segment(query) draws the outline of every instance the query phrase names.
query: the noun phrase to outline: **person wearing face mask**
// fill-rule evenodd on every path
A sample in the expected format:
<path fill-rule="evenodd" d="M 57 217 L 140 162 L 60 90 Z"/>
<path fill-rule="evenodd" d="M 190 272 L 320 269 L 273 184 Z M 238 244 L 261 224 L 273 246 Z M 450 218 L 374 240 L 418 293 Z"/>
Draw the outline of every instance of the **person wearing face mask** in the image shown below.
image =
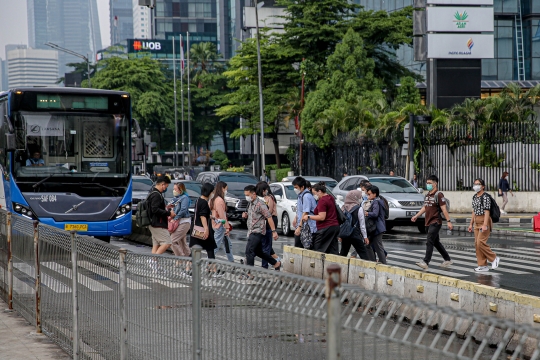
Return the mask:
<path fill-rule="evenodd" d="M 442 216 L 446 220 L 448 229 L 452 230 L 453 226 L 447 210 L 446 201 L 443 193 L 438 190 L 438 179 L 436 175 L 432 175 L 427 178 L 426 188 L 429 193 L 425 196 L 423 208 L 410 220 L 415 223 L 419 217 L 425 213 L 425 223 L 427 235 L 426 252 L 424 259 L 415 264 L 421 268 L 427 270 L 432 257 L 434 246 L 444 259 L 440 266 L 447 267 L 453 263 L 448 253 L 440 241 L 439 232 L 442 226 Z"/>
<path fill-rule="evenodd" d="M 347 256 L 352 245 L 362 260 L 375 261 L 372 250 L 365 246 L 369 245 L 369 241 L 366 229 L 364 212 L 361 207 L 363 200 L 361 191 L 356 190 L 348 191 L 342 210 L 350 214 L 352 219 L 353 233 L 349 236 L 345 238 L 340 238 L 338 239 L 342 244 L 340 252 L 340 256 Z"/>
<path fill-rule="evenodd" d="M 277 204 L 276 200 L 274 196 L 271 192 L 270 187 L 267 182 L 259 182 L 256 186 L 256 193 L 259 198 L 262 198 L 272 215 L 272 219 L 275 225 L 278 223 L 277 212 Z M 266 223 L 266 233 L 263 239 L 263 251 L 271 256 L 278 261 L 281 261 L 273 249 L 272 238 L 273 233 L 271 231 L 270 225 L 268 221 Z M 268 262 L 263 259 L 261 266 L 264 268 L 268 269 Z"/>
<path fill-rule="evenodd" d="M 219 181 L 216 185 L 214 192 L 214 196 L 210 200 L 209 204 L 212 214 L 212 227 L 214 231 L 214 237 L 217 247 L 215 251 L 216 253 L 221 250 L 223 245 L 228 261 L 230 262 L 234 262 L 234 257 L 232 251 L 232 244 L 229 237 L 229 223 L 227 218 L 225 198 L 228 186 L 225 182 Z"/>
<path fill-rule="evenodd" d="M 471 221 L 467 231 L 471 232 L 474 231 L 476 254 L 478 267 L 474 269 L 477 272 L 489 272 L 488 262 L 492 262 L 492 269 L 496 269 L 498 267 L 500 260 L 498 256 L 493 252 L 487 242 L 491 231 L 492 223 L 490 215 L 492 197 L 485 192 L 485 183 L 483 179 L 476 179 L 474 182 L 473 189 L 475 193 L 472 200 L 472 208 L 473 208 Z"/>
<path fill-rule="evenodd" d="M 317 206 L 313 211 L 314 215 L 303 215 L 302 219 L 303 221 L 314 220 L 317 222 L 317 231 L 314 235 L 313 242 L 313 250 L 329 254 L 339 254 L 338 247 L 338 237 L 340 228 L 337 216 L 336 204 L 334 198 L 326 193 L 326 187 L 325 182 L 320 182 L 315 185 L 312 188 L 313 197 L 318 201 Z"/>
<path fill-rule="evenodd" d="M 508 179 L 509 172 L 504 171 L 501 178 L 499 181 L 498 190 L 498 196 L 503 198 L 503 203 L 501 209 L 501 214 L 502 214 L 506 215 L 507 213 L 504 209 L 508 202 L 508 193 L 509 191 L 513 198 L 513 196 L 514 196 L 509 184 Z"/>
<path fill-rule="evenodd" d="M 187 244 L 187 233 L 189 232 L 191 221 L 191 216 L 189 212 L 189 208 L 191 201 L 186 191 L 185 184 L 178 182 L 174 184 L 173 192 L 174 198 L 171 202 L 174 206 L 174 210 L 175 216 L 170 218 L 169 221 L 174 221 L 178 222 L 178 226 L 171 234 L 171 239 L 172 243 L 171 247 L 173 252 L 176 256 L 182 256 L 186 257 L 190 256 L 190 250 Z"/>
<path fill-rule="evenodd" d="M 203 238 L 201 239 L 191 235 L 189 244 L 190 248 L 196 245 L 201 246 L 207 253 L 207 257 L 211 259 L 215 259 L 215 254 L 216 244 L 214 238 L 214 233 L 211 224 L 211 211 L 208 202 L 210 197 L 214 191 L 214 186 L 209 183 L 203 183 L 201 190 L 201 196 L 197 201 L 195 207 L 195 213 L 192 225 L 204 228 Z"/>
<path fill-rule="evenodd" d="M 302 219 L 304 215 L 313 215 L 317 204 L 310 190 L 311 185 L 302 177 L 296 177 L 293 181 L 294 191 L 298 196 L 296 211 L 296 215 L 293 221 L 293 227 L 295 227 L 295 247 L 303 248 L 303 246 L 300 238 L 300 234 L 304 222 Z M 317 230 L 316 220 L 307 220 L 311 233 L 314 234 Z"/>
<path fill-rule="evenodd" d="M 263 251 L 263 239 L 266 233 L 266 222 L 269 223 L 274 241 L 278 239 L 277 231 L 271 213 L 263 200 L 257 196 L 255 186 L 250 185 L 245 187 L 244 192 L 246 199 L 249 204 L 247 213 L 243 213 L 243 218 L 247 218 L 248 235 L 248 239 L 245 252 L 246 254 L 246 264 L 250 266 L 254 266 L 255 258 L 256 256 L 265 260 L 275 268 L 273 269 L 279 269 L 281 266 L 281 261 L 278 261 L 268 254 Z"/>
<path fill-rule="evenodd" d="M 383 201 L 379 196 L 380 192 L 379 188 L 375 186 L 372 186 L 367 189 L 368 198 L 371 202 L 371 206 L 364 214 L 366 217 L 374 220 L 376 224 L 376 228 L 374 232 L 368 234 L 369 240 L 380 263 L 385 264 L 387 263 L 386 257 L 387 255 L 383 246 L 382 237 L 386 231 L 385 212 L 385 207 Z"/>

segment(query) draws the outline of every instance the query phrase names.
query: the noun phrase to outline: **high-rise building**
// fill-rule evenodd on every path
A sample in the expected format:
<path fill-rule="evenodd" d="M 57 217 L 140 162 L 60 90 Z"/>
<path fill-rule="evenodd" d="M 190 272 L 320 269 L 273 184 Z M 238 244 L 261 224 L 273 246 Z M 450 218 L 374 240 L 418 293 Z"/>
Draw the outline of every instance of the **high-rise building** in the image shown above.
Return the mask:
<path fill-rule="evenodd" d="M 148 7 L 139 5 L 139 0 L 132 0 L 132 7 L 133 29 L 133 38 L 140 39 L 150 39 L 152 36 L 151 31 L 151 27 L 150 10 Z M 117 42 L 112 42 L 113 45 Z"/>
<path fill-rule="evenodd" d="M 133 0 L 110 0 L 110 22 L 111 40 L 111 44 L 115 44 L 121 41 L 129 38 L 133 38 L 134 30 Z"/>
<path fill-rule="evenodd" d="M 29 47 L 39 49 L 50 49 L 44 43 L 51 42 L 70 50 L 93 59 L 98 50 L 102 49 L 98 12 L 96 0 L 27 0 L 29 40 Z M 58 56 L 59 64 L 59 74 L 63 75 L 68 70 L 65 64 L 70 63 L 82 62 L 80 58 L 60 52 Z"/>
<path fill-rule="evenodd" d="M 54 50 L 30 49 L 15 49 L 7 52 L 7 66 L 8 88 L 42 86 L 55 86 L 58 79 L 58 52 Z"/>

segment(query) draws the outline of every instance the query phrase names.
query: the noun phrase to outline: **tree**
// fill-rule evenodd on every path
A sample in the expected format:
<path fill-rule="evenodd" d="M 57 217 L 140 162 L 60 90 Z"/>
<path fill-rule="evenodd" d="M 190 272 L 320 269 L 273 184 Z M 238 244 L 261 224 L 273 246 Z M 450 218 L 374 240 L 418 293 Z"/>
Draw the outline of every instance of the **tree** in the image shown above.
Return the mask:
<path fill-rule="evenodd" d="M 403 105 L 408 104 L 420 104 L 421 100 L 421 96 L 419 91 L 416 85 L 416 81 L 411 77 L 402 77 L 400 83 L 400 87 L 398 87 L 397 92 L 396 102 Z"/>
<path fill-rule="evenodd" d="M 81 77 L 83 82 L 81 83 L 81 87 L 88 87 L 88 81 L 87 83 L 88 75 L 88 66 L 87 62 L 80 62 L 78 63 L 67 63 L 66 66 L 74 68 L 73 72 L 77 73 L 81 73 Z M 95 64 L 90 64 L 90 78 L 92 78 L 97 70 L 97 63 L 93 63 Z M 61 77 L 57 80 L 56 84 L 60 84 L 65 82 L 65 77 Z"/>
<path fill-rule="evenodd" d="M 326 79 L 319 81 L 317 89 L 308 95 L 305 107 L 302 113 L 302 131 L 307 141 L 312 142 L 323 148 L 329 146 L 337 132 L 345 132 L 358 127 L 359 123 L 366 120 L 364 109 L 367 103 L 376 101 L 384 97 L 380 89 L 381 83 L 374 75 L 375 62 L 368 57 L 364 47 L 364 43 L 360 36 L 354 30 L 349 29 L 341 43 L 337 45 L 335 51 L 328 59 L 325 73 Z M 357 111 L 359 105 L 361 111 Z"/>
<path fill-rule="evenodd" d="M 290 92 L 296 90 L 301 76 L 292 66 L 295 53 L 291 54 L 284 49 L 278 38 L 269 36 L 264 29 L 261 34 L 261 60 L 263 77 L 262 81 L 264 104 L 264 129 L 266 134 L 272 134 L 276 159 L 276 164 L 280 167 L 278 134 L 284 123 L 289 120 L 288 105 L 291 97 Z M 224 97 L 225 103 L 215 111 L 222 120 L 241 117 L 246 120 L 246 126 L 241 129 L 236 129 L 230 136 L 234 138 L 243 137 L 255 134 L 260 132 L 259 118 L 259 101 L 256 39 L 249 39 L 244 41 L 238 51 L 236 56 L 231 59 L 228 70 L 224 74 L 228 80 L 228 86 L 232 91 Z"/>
<path fill-rule="evenodd" d="M 210 42 L 204 42 L 200 43 L 192 44 L 190 51 L 190 60 L 192 68 L 193 78 L 199 87 L 202 87 L 202 82 L 198 80 L 200 76 L 208 73 L 215 70 L 217 64 L 217 60 L 221 57 L 217 52 L 215 44 Z"/>

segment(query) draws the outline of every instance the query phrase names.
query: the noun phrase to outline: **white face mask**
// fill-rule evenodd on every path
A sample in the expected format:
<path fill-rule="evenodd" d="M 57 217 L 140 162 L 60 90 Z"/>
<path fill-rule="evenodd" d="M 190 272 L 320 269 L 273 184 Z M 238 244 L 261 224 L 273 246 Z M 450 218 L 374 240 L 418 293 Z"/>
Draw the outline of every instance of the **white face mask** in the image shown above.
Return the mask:
<path fill-rule="evenodd" d="M 481 191 L 481 185 L 473 185 L 473 190 L 477 193 Z"/>
<path fill-rule="evenodd" d="M 226 189 L 224 192 L 224 197 L 227 196 L 228 191 Z"/>
<path fill-rule="evenodd" d="M 247 196 L 247 194 L 245 197 L 248 202 L 252 202 L 254 200 L 252 200 L 251 196 Z"/>
<path fill-rule="evenodd" d="M 173 194 L 175 197 L 181 195 L 181 193 L 175 190 L 173 190 Z"/>
<path fill-rule="evenodd" d="M 315 200 L 318 201 L 319 200 L 319 196 L 317 195 L 313 195 Z"/>
<path fill-rule="evenodd" d="M 301 191 L 299 190 L 301 189 L 294 188 L 294 190 L 295 194 L 299 195 Z"/>

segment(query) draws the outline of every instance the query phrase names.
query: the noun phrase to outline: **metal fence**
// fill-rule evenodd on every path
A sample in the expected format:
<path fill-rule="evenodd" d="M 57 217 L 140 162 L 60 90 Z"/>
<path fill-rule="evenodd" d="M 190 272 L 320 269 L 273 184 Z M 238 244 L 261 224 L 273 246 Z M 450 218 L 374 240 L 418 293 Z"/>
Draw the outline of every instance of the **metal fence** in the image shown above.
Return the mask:
<path fill-rule="evenodd" d="M 353 359 L 357 358 L 398 359 L 540 359 L 540 331 L 527 326 L 479 315 L 475 315 L 407 299 L 384 295 L 340 283 L 340 267 L 329 267 L 326 281 L 215 260 L 201 258 L 201 250 L 193 248 L 193 258 L 136 254 L 104 244 L 91 238 L 70 233 L 0 211 L 0 262 L 2 297 L 9 302 L 10 285 L 13 291 L 13 305 L 38 331 L 42 331 L 76 359 L 299 359 Z M 9 245 L 10 223 L 13 242 Z M 7 271 L 11 263 L 14 272 Z"/>
<path fill-rule="evenodd" d="M 434 174 L 439 177 L 441 190 L 452 191 L 471 190 L 475 178 L 483 178 L 489 190 L 495 190 L 503 172 L 507 170 L 510 174 L 510 184 L 513 189 L 519 191 L 540 191 L 540 129 L 538 123 L 498 123 L 486 128 L 479 126 L 456 125 L 449 127 L 436 127 L 416 126 L 415 151 L 415 170 L 419 175 L 422 184 L 429 175 Z M 376 142 L 369 138 L 360 138 L 347 134 L 340 134 L 331 146 L 325 150 L 308 143 L 303 145 L 303 174 L 308 175 L 330 176 L 340 180 L 343 173 L 354 174 L 381 173 L 386 174 L 393 169 L 397 175 L 405 176 L 407 161 L 406 156 L 402 156 L 402 146 L 404 142 L 402 134 L 392 134 L 386 139 Z M 292 164 L 293 169 L 298 175 L 299 145 L 297 138 L 292 138 L 291 143 L 296 155 Z"/>

